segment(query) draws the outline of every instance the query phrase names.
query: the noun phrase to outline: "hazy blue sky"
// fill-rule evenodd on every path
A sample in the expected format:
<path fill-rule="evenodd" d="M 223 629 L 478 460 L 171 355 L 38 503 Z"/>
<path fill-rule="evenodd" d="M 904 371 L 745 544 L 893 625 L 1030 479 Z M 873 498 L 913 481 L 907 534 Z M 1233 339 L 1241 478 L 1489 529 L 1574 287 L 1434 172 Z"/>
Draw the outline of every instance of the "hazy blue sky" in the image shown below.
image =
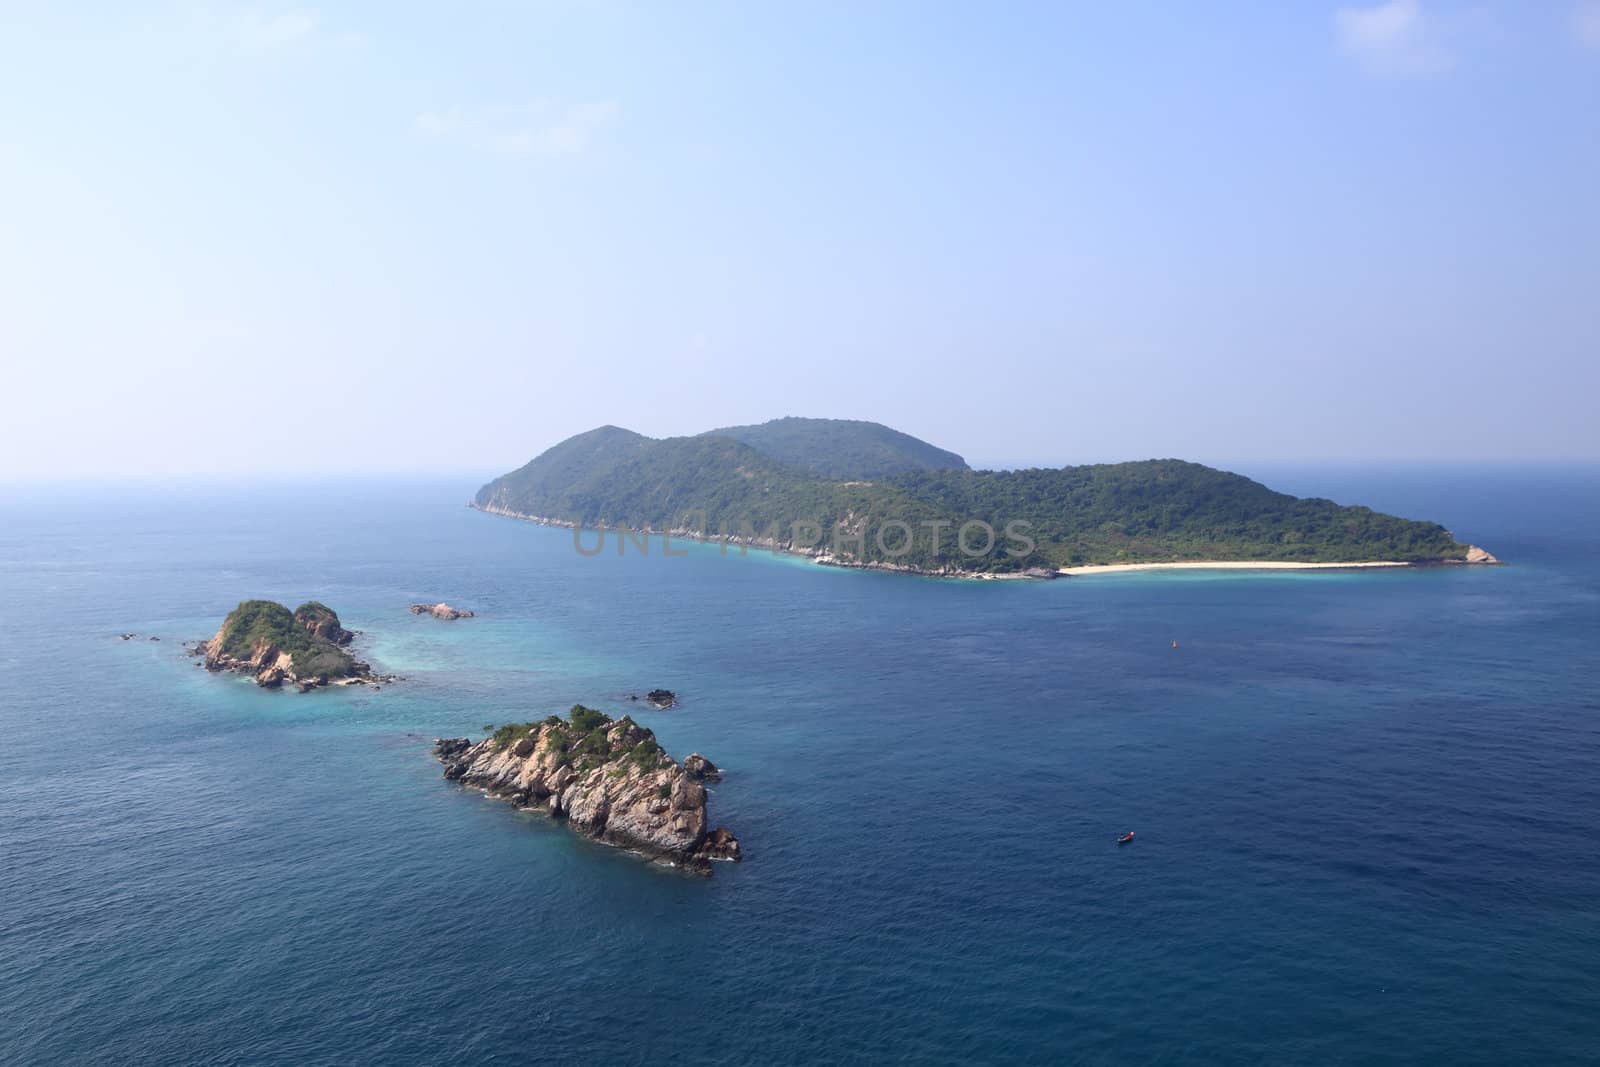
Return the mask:
<path fill-rule="evenodd" d="M 1407 457 L 1600 458 L 1600 2 L 1101 3 L 648 3 L 249 5 L 0 3 L 0 349 L 5 367 L 0 475 L 507 468 L 567 435 L 609 421 L 661 436 L 794 413 L 878 419 L 985 463 L 1053 463 L 1175 455 L 1202 460 Z"/>

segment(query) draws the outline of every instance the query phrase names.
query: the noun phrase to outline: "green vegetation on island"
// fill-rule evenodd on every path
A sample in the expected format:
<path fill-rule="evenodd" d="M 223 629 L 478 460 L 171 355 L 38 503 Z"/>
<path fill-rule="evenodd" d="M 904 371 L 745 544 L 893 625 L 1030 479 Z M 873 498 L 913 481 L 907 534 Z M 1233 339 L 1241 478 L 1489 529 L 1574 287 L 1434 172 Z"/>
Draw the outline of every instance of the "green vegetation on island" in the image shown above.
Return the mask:
<path fill-rule="evenodd" d="M 522 738 L 543 738 L 549 750 L 551 767 L 572 766 L 581 774 L 605 763 L 611 763 L 619 773 L 632 766 L 644 771 L 655 768 L 663 751 L 650 730 L 639 726 L 628 716 L 613 720 L 603 712 L 579 704 L 572 707 L 566 720 L 554 715 L 537 722 L 505 724 L 491 730 L 488 741 L 494 749 L 504 750 Z M 624 728 L 618 733 L 611 728 L 620 724 Z"/>
<path fill-rule="evenodd" d="M 722 536 L 828 557 L 836 562 L 887 565 L 941 573 L 1002 573 L 1090 564 L 1242 560 L 1320 563 L 1462 561 L 1469 549 L 1436 523 L 1414 521 L 1319 499 L 1297 499 L 1235 474 L 1175 459 L 1006 471 L 973 471 L 952 454 L 875 424 L 822 420 L 788 419 L 691 437 L 656 440 L 613 426 L 572 437 L 478 491 L 474 506 L 492 511 L 593 528 L 693 532 L 712 539 Z M 859 477 L 868 468 L 894 470 L 882 476 Z"/>
<path fill-rule="evenodd" d="M 961 456 L 880 424 L 867 421 L 786 417 L 755 425 L 729 427 L 710 431 L 702 436 L 728 437 L 739 441 L 780 462 L 821 477 L 840 480 L 882 479 L 916 471 L 967 470 L 969 466 Z"/>
<path fill-rule="evenodd" d="M 1248 478 L 1187 461 L 1167 459 L 1058 468 L 989 472 L 927 472 L 898 478 L 896 488 L 949 514 L 969 516 L 1002 527 L 1007 521 L 1024 520 L 1050 560 L 1063 565 L 1133 562 L 1232 560 L 1301 562 L 1434 561 L 1465 558 L 1467 548 L 1436 523 L 1413 521 L 1323 499 L 1302 499 L 1274 491 Z"/>
<path fill-rule="evenodd" d="M 258 669 L 270 669 L 279 656 L 286 653 L 291 660 L 294 678 L 332 681 L 357 675 L 361 666 L 340 646 L 349 643 L 352 635 L 341 627 L 336 612 L 317 601 L 308 601 L 291 613 L 284 605 L 266 599 L 243 601 L 226 618 L 214 639 L 208 644 L 208 657 L 218 662 L 253 666 Z"/>

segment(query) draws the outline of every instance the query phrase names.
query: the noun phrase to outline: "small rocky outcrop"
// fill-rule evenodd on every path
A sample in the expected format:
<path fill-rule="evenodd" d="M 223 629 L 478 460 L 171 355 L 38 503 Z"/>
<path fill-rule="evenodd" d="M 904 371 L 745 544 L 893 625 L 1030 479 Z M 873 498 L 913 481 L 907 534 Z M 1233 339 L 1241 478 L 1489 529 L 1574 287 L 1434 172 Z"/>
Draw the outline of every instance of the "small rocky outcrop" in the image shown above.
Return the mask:
<path fill-rule="evenodd" d="M 408 608 L 413 615 L 430 615 L 434 618 L 448 621 L 457 619 L 474 617 L 474 612 L 455 608 L 444 602 L 433 604 L 413 604 Z"/>
<path fill-rule="evenodd" d="M 701 851 L 710 859 L 715 860 L 719 859 L 739 862 L 742 858 L 740 844 L 734 835 L 724 827 L 719 827 L 708 834 Z"/>
<path fill-rule="evenodd" d="M 207 671 L 232 671 L 249 675 L 263 688 L 280 688 L 288 684 L 303 692 L 322 686 L 360 684 L 379 680 L 367 663 L 355 659 L 343 649 L 355 636 L 340 625 L 337 614 L 317 601 L 308 602 L 291 614 L 283 605 L 268 601 L 244 601 L 226 618 L 213 639 L 196 643 L 190 654 L 200 656 Z"/>
<path fill-rule="evenodd" d="M 1475 545 L 1469 545 L 1465 560 L 1467 564 L 1499 564 L 1501 561 L 1484 549 Z"/>
<path fill-rule="evenodd" d="M 724 827 L 709 829 L 703 780 L 660 748 L 652 732 L 625 716 L 618 720 L 580 705 L 573 708 L 567 721 L 554 716 L 540 722 L 503 726 L 479 742 L 462 738 L 436 739 L 433 752 L 443 765 L 443 776 L 562 820 L 578 833 L 699 874 L 710 874 L 712 860 L 741 860 L 738 839 Z"/>
<path fill-rule="evenodd" d="M 703 781 L 720 781 L 721 777 L 719 769 L 714 763 L 699 753 L 692 753 L 681 762 L 685 772 L 695 779 Z"/>
<path fill-rule="evenodd" d="M 673 691 L 665 689 L 654 689 L 646 694 L 646 700 L 658 709 L 665 710 L 676 705 L 676 695 Z"/>

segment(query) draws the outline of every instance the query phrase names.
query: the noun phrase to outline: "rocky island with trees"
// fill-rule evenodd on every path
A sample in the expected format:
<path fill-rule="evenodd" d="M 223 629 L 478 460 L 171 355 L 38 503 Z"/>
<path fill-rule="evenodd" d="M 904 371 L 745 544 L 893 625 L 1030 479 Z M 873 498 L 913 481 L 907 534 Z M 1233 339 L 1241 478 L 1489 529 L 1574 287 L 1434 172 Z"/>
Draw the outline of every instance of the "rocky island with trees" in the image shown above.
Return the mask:
<path fill-rule="evenodd" d="M 584 705 L 574 705 L 566 719 L 553 715 L 541 721 L 502 725 L 477 742 L 467 738 L 437 739 L 434 752 L 444 766 L 444 778 L 482 789 L 487 794 L 562 820 L 577 833 L 695 873 L 709 874 L 713 860 L 739 861 L 743 856 L 737 838 L 725 827 L 709 828 L 705 782 L 721 780 L 718 768 L 704 756 L 693 752 L 680 763 L 663 750 L 652 732 L 626 716 L 616 719 Z"/>
<path fill-rule="evenodd" d="M 356 635 L 342 626 L 334 610 L 317 601 L 306 601 L 292 612 L 283 605 L 270 600 L 246 600 L 228 614 L 214 637 L 192 647 L 207 670 L 236 672 L 251 676 L 259 687 L 276 688 L 289 684 L 304 692 L 321 686 L 360 684 L 389 680 L 373 673 L 370 665 L 355 658 L 347 649 Z"/>

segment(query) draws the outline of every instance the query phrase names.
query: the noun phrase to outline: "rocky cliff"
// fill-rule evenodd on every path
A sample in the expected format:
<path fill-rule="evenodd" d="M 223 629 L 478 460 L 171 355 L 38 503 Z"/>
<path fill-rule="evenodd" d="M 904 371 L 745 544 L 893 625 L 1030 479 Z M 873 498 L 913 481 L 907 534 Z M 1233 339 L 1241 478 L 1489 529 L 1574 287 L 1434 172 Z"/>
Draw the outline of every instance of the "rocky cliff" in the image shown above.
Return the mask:
<path fill-rule="evenodd" d="M 315 639 L 325 640 L 339 646 L 349 645 L 355 636 L 353 632 L 342 628 L 337 614 L 330 608 L 316 601 L 309 601 L 297 608 L 293 615 L 295 622 L 304 628 Z"/>
<path fill-rule="evenodd" d="M 483 789 L 486 793 L 564 820 L 578 833 L 699 874 L 710 874 L 712 860 L 740 860 L 738 839 L 724 827 L 708 830 L 706 780 L 717 772 L 705 757 L 692 757 L 682 765 L 661 749 L 652 732 L 625 716 L 618 720 L 579 705 L 566 721 L 554 716 L 540 722 L 503 726 L 481 741 L 462 738 L 436 740 L 434 753 L 444 765 L 444 777 Z"/>

